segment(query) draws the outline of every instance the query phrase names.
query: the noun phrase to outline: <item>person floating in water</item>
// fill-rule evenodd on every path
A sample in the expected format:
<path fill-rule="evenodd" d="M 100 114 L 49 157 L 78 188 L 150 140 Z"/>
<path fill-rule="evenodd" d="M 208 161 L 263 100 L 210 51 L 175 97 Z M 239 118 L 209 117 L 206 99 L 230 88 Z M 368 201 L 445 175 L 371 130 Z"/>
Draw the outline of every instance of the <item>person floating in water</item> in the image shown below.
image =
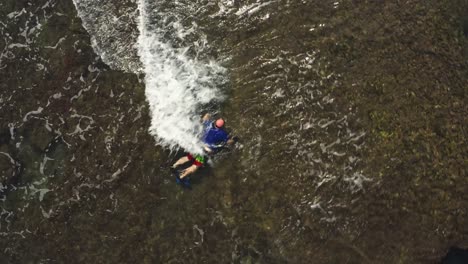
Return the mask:
<path fill-rule="evenodd" d="M 224 129 L 225 122 L 224 119 L 220 118 L 214 121 L 211 118 L 211 114 L 205 114 L 202 119 L 203 125 L 203 133 L 202 140 L 204 144 L 203 148 L 207 155 L 212 155 L 216 153 L 223 148 L 226 144 L 231 145 L 235 143 L 236 138 L 230 138 L 228 134 Z M 197 154 L 197 155 L 188 154 L 178 160 L 173 164 L 172 168 L 175 169 L 179 166 L 188 162 L 192 162 L 192 165 L 184 170 L 180 173 L 179 178 L 182 179 L 196 172 L 198 168 L 203 167 L 207 160 L 206 156 Z"/>
<path fill-rule="evenodd" d="M 224 130 L 224 126 L 225 122 L 221 117 L 214 121 L 211 120 L 211 114 L 206 114 L 202 119 L 203 123 L 203 135 L 202 139 L 204 143 L 204 150 L 209 154 L 213 154 L 220 150 L 223 146 L 227 144 L 229 140 L 229 134 Z"/>

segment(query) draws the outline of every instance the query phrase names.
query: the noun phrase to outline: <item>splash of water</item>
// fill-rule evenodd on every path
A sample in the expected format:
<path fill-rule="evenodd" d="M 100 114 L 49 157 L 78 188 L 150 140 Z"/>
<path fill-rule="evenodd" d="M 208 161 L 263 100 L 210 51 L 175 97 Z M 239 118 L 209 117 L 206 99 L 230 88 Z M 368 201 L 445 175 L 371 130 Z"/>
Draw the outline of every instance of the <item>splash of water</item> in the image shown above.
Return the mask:
<path fill-rule="evenodd" d="M 166 38 L 168 30 L 175 30 L 174 34 L 177 38 L 182 39 L 193 32 L 194 28 L 186 29 L 182 26 L 177 15 L 159 11 L 161 9 L 145 0 L 138 0 L 138 9 L 140 13 L 138 26 L 140 33 L 138 40 L 138 52 L 145 72 L 146 96 L 150 106 L 151 122 L 150 133 L 156 138 L 159 145 L 173 149 L 179 147 L 194 153 L 202 153 L 200 137 L 201 129 L 199 112 L 201 107 L 209 103 L 219 101 L 222 97 L 217 85 L 224 69 L 214 61 L 202 61 L 189 55 L 189 50 L 195 49 L 195 53 L 199 52 L 199 45 L 176 47 Z M 164 26 L 161 26 L 161 21 L 164 21 Z M 159 21 L 154 21 L 154 16 Z M 159 22 L 159 26 L 154 26 Z"/>
<path fill-rule="evenodd" d="M 125 0 L 117 2 L 110 0 L 72 0 L 75 6 L 78 14 L 82 21 L 82 25 L 86 29 L 90 36 L 91 44 L 94 50 L 101 58 L 105 63 L 114 69 L 121 70 L 128 72 L 139 72 L 141 67 L 137 54 L 137 50 L 134 46 L 137 37 L 135 8 L 131 0 Z"/>
<path fill-rule="evenodd" d="M 186 14 L 193 14 L 200 7 L 191 1 L 173 3 L 166 1 L 154 1 L 140 0 L 135 3 L 129 0 L 124 4 L 119 4 L 109 0 L 73 0 L 79 15 L 83 21 L 83 25 L 90 34 L 93 47 L 96 53 L 100 55 L 104 62 L 115 69 L 145 74 L 146 96 L 150 107 L 151 125 L 149 131 L 156 139 L 158 144 L 171 149 L 182 148 L 189 152 L 200 153 L 201 149 L 200 135 L 201 131 L 199 112 L 203 106 L 220 101 L 222 96 L 218 88 L 223 82 L 224 68 L 213 61 L 198 59 L 207 45 L 206 37 L 199 31 L 195 21 L 188 25 L 183 22 L 187 20 Z"/>

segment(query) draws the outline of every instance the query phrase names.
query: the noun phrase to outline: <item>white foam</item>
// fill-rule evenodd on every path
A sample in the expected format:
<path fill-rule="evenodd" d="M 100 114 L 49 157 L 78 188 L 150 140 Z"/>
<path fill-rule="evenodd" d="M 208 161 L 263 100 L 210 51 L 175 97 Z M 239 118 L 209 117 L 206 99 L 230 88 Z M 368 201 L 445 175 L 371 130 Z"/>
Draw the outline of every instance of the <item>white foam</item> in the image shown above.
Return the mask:
<path fill-rule="evenodd" d="M 8 125 L 10 133 L 11 140 L 15 140 L 15 125 L 13 123 L 9 123 Z"/>
<path fill-rule="evenodd" d="M 79 15 L 83 21 L 83 25 L 90 34 L 93 48 L 101 57 L 105 63 L 114 68 L 137 73 L 145 72 L 146 96 L 150 107 L 151 121 L 150 133 L 155 136 L 158 144 L 172 149 L 181 147 L 188 151 L 197 153 L 201 151 L 199 135 L 201 131 L 199 112 L 202 105 L 221 99 L 220 93 L 216 86 L 224 70 L 214 61 L 201 61 L 197 58 L 207 46 L 206 36 L 200 32 L 196 22 L 185 23 L 184 18 L 185 14 L 197 12 L 200 7 L 197 2 L 185 1 L 179 2 L 167 9 L 163 2 L 140 0 L 136 2 L 139 10 L 133 10 L 132 4 L 125 5 L 124 10 L 119 10 L 120 5 L 116 5 L 110 0 L 73 0 Z M 132 30 L 132 23 L 138 23 L 138 33 Z M 175 39 L 167 39 L 168 32 Z M 232 6 L 233 2 L 227 1 L 226 6 Z M 137 48 L 138 57 L 132 55 Z M 194 35 L 198 40 L 194 41 Z"/>
<path fill-rule="evenodd" d="M 138 52 L 145 72 L 146 96 L 150 107 L 151 121 L 150 133 L 155 137 L 159 145 L 173 149 L 181 146 L 187 151 L 200 154 L 202 150 L 199 136 L 201 129 L 199 113 L 200 107 L 204 104 L 221 99 L 220 93 L 216 87 L 216 77 L 225 70 L 215 62 L 200 61 L 187 55 L 188 47 L 174 48 L 168 40 L 162 37 L 165 30 L 176 29 L 175 35 L 182 38 L 191 33 L 181 27 L 179 21 L 172 22 L 164 28 L 158 28 L 151 24 L 149 11 L 158 12 L 145 0 L 138 0 L 138 6 L 140 14 L 139 25 Z M 164 19 L 165 14 L 157 14 Z"/>
<path fill-rule="evenodd" d="M 14 44 L 10 44 L 8 47 L 9 49 L 16 48 L 27 48 L 30 46 L 25 44 L 19 43 L 12 43 Z"/>
<path fill-rule="evenodd" d="M 27 13 L 24 7 L 21 11 L 18 11 L 12 12 L 8 14 L 7 15 L 8 18 L 13 19 L 11 18 L 16 18 L 22 15 L 23 14 Z"/>
<path fill-rule="evenodd" d="M 8 158 L 9 158 L 11 164 L 13 165 L 17 165 L 17 163 L 9 154 L 4 152 L 0 152 L 0 154 L 1 154 L 7 157 Z"/>
<path fill-rule="evenodd" d="M 24 117 L 23 120 L 25 122 L 27 121 L 29 116 L 32 115 L 36 115 L 42 113 L 43 110 L 45 110 L 41 107 L 37 107 L 39 108 L 37 110 L 28 112 Z"/>
<path fill-rule="evenodd" d="M 238 16 L 242 16 L 246 14 L 251 15 L 252 15 L 257 12 L 264 7 L 269 5 L 273 3 L 273 1 L 268 1 L 270 2 L 261 3 L 257 3 L 259 2 L 250 5 L 241 7 L 235 14 Z"/>
<path fill-rule="evenodd" d="M 63 38 L 60 38 L 54 46 L 44 46 L 44 48 L 49 49 L 57 49 L 60 44 L 67 39 L 65 37 L 61 37 Z"/>
<path fill-rule="evenodd" d="M 134 11 L 132 5 L 120 5 L 111 0 L 72 0 L 75 6 L 78 14 L 82 21 L 83 27 L 87 30 L 90 35 L 92 46 L 94 50 L 102 59 L 106 64 L 115 69 L 123 70 L 129 72 L 139 72 L 140 67 L 134 46 L 136 37 L 135 33 L 133 29 L 135 12 Z"/>
<path fill-rule="evenodd" d="M 366 182 L 370 182 L 373 180 L 371 179 L 366 177 L 360 172 L 355 172 L 350 176 L 346 176 L 344 177 L 344 181 L 348 182 L 351 184 L 350 188 L 353 193 L 363 189 L 363 183 Z"/>

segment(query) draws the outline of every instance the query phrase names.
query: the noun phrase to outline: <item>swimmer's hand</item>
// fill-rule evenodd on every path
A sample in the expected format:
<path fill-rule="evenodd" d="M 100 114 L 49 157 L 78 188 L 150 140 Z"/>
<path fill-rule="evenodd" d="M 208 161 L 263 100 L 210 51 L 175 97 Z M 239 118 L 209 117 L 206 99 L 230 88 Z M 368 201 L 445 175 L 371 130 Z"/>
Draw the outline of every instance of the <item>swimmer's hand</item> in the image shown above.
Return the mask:
<path fill-rule="evenodd" d="M 211 116 L 208 112 L 207 114 L 206 114 L 202 117 L 202 121 L 204 122 L 210 120 Z"/>
<path fill-rule="evenodd" d="M 209 147 L 205 145 L 204 147 L 204 151 L 205 149 L 206 153 L 210 154 L 214 151 L 213 150 L 209 148 Z"/>

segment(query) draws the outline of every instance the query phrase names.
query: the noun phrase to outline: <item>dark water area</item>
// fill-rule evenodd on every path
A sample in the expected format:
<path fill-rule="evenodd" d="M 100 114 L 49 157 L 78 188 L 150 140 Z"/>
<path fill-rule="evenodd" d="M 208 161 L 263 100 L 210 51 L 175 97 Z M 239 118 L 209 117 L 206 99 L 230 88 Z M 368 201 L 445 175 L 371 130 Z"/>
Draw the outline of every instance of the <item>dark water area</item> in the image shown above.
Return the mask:
<path fill-rule="evenodd" d="M 0 185 L 0 262 L 11 263 L 438 263 L 460 263 L 446 254 L 452 246 L 468 248 L 468 153 L 467 134 L 468 40 L 466 36 L 467 0 L 449 1 L 206 1 L 159 1 L 161 9 L 184 17 L 180 24 L 187 26 L 195 22 L 200 32 L 179 40 L 168 30 L 165 36 L 176 46 L 185 46 L 206 36 L 209 44 L 199 55 L 194 48 L 187 52 L 193 56 L 217 59 L 227 70 L 227 98 L 222 105 L 214 107 L 222 113 L 231 132 L 241 138 L 236 147 L 220 156 L 213 165 L 194 175 L 192 191 L 176 185 L 168 167 L 183 153 L 162 149 L 148 132 L 151 114 L 145 94 L 144 73 L 131 73 L 129 69 L 140 66 L 133 45 L 136 38 L 136 2 L 105 3 L 125 21 L 115 27 L 116 33 L 96 44 L 127 55 L 109 67 L 92 47 L 90 31 L 85 29 L 72 1 L 7 1 L 0 3 Z M 193 14 L 177 8 L 194 5 Z M 120 34 L 129 38 L 119 43 Z"/>
<path fill-rule="evenodd" d="M 442 259 L 441 263 L 444 264 L 459 264 L 468 263 L 468 250 L 460 249 L 461 248 L 452 247 L 454 248 L 450 248 L 450 250 L 446 256 Z"/>

